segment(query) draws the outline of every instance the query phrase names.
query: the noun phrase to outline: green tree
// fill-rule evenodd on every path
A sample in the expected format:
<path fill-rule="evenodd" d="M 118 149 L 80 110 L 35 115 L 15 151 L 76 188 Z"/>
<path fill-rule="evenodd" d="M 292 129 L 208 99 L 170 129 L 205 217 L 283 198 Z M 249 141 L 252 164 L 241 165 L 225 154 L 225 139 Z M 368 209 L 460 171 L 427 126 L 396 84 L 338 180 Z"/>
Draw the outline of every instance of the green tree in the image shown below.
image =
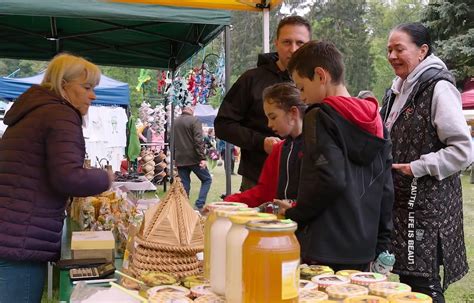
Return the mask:
<path fill-rule="evenodd" d="M 313 21 L 313 36 L 319 40 L 325 40 L 333 42 L 338 48 L 343 53 L 346 67 L 346 84 L 351 94 L 356 95 L 361 90 L 366 90 L 372 88 L 373 70 L 373 57 L 370 51 L 370 39 L 367 21 L 367 14 L 368 8 L 366 0 L 331 0 L 327 1 L 318 1 L 312 8 L 308 18 Z"/>
<path fill-rule="evenodd" d="M 454 73 L 459 82 L 466 78 L 474 75 L 474 12 L 473 5 L 463 0 L 431 0 L 423 12 L 423 16 L 422 20 L 429 29 L 436 47 L 435 50 L 437 55 L 441 57 L 447 65 Z"/>
<path fill-rule="evenodd" d="M 386 47 L 389 33 L 392 28 L 399 24 L 418 21 L 420 20 L 422 10 L 424 6 L 423 0 L 402 0 L 394 1 L 390 3 L 377 0 L 368 0 L 368 8 L 367 21 L 371 38 L 370 49 L 373 59 L 373 64 L 374 70 L 373 77 L 372 90 L 380 102 L 381 101 L 386 89 L 390 87 L 395 76 L 392 68 L 388 62 Z"/>

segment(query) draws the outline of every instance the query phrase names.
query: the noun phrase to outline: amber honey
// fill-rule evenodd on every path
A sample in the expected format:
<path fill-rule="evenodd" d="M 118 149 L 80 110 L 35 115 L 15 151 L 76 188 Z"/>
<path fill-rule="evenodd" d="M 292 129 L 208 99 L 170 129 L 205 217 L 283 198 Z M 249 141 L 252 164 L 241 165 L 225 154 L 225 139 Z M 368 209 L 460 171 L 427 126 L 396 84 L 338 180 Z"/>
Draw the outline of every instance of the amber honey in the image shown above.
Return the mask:
<path fill-rule="evenodd" d="M 249 235 L 244 242 L 242 253 L 242 266 L 243 302 L 248 303 L 260 303 L 264 302 L 281 303 L 298 303 L 300 246 L 294 234 L 297 224 L 289 220 L 275 220 L 273 221 L 253 221 L 248 223 L 246 227 L 249 231 Z"/>

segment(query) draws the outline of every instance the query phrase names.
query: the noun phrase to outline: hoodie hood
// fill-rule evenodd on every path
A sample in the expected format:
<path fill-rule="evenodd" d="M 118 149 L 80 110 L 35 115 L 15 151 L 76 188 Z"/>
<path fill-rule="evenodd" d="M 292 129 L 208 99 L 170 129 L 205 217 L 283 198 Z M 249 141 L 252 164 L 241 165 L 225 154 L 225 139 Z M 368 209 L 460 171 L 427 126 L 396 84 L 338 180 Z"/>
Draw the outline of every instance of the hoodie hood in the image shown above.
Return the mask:
<path fill-rule="evenodd" d="M 4 118 L 4 123 L 10 126 L 18 122 L 29 113 L 38 108 L 45 105 L 63 103 L 61 104 L 66 104 L 72 108 L 72 106 L 52 91 L 46 88 L 37 85 L 33 85 L 24 93 L 16 100 L 11 108 L 6 114 Z M 75 109 L 76 113 L 78 111 Z"/>
<path fill-rule="evenodd" d="M 420 76 L 428 69 L 433 68 L 441 70 L 447 70 L 446 66 L 442 60 L 433 54 L 427 57 L 421 62 L 415 68 L 408 76 L 405 80 L 404 80 L 397 76 L 393 81 L 391 89 L 396 95 L 400 95 L 400 98 L 406 100 L 416 84 Z"/>
<path fill-rule="evenodd" d="M 337 97 L 331 97 L 324 99 L 323 103 L 311 106 L 308 110 L 318 105 L 321 110 L 327 114 L 332 121 L 330 125 L 335 125 L 331 132 L 340 145 L 345 147 L 348 158 L 355 163 L 362 165 L 367 165 L 371 163 L 379 153 L 383 150 L 387 140 L 383 138 L 383 127 L 381 118 L 378 112 L 378 105 L 375 99 L 371 98 L 371 100 L 348 97 Z"/>
<path fill-rule="evenodd" d="M 371 134 L 380 138 L 383 138 L 383 127 L 381 118 L 379 112 L 377 99 L 369 97 L 365 99 L 361 99 L 353 97 L 345 97 L 339 96 L 337 97 L 327 97 L 322 102 L 327 104 L 337 111 L 343 117 L 363 130 Z"/>
<path fill-rule="evenodd" d="M 271 52 L 273 53 L 263 53 L 258 55 L 257 63 L 257 67 L 259 67 L 263 65 L 272 64 L 276 64 L 276 63 L 278 60 L 278 54 L 275 52 Z"/>
<path fill-rule="evenodd" d="M 289 74 L 288 74 L 287 70 L 283 71 L 282 72 L 276 63 L 278 60 L 278 55 L 275 51 L 271 53 L 267 53 L 259 54 L 258 57 L 257 63 L 257 67 L 265 69 L 277 75 L 281 78 L 290 80 Z"/>

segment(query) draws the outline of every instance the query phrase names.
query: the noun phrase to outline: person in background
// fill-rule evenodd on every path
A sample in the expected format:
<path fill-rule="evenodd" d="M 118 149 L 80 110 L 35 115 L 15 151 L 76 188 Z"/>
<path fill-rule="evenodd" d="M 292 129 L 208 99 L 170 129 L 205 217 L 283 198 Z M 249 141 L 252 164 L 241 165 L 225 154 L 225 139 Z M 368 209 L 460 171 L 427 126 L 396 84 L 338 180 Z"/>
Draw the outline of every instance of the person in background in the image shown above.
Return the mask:
<path fill-rule="evenodd" d="M 99 82 L 101 74 L 99 68 L 85 59 L 68 54 L 59 54 L 51 60 L 40 85 L 34 85 L 21 95 L 4 117 L 7 127 L 0 144 L 0 302 L 41 302 L 48 261 L 56 261 L 60 258 L 61 244 L 61 236 L 67 202 L 70 196 L 81 197 L 95 195 L 107 190 L 110 186 L 113 179 L 113 173 L 98 169 L 84 169 L 85 145 L 82 130 L 82 118 L 87 112 L 95 97 L 94 88 Z"/>
<path fill-rule="evenodd" d="M 268 119 L 268 126 L 276 134 L 281 137 L 286 139 L 275 144 L 270 154 L 267 158 L 265 162 L 257 185 L 246 191 L 227 196 L 223 201 L 236 202 L 242 202 L 247 204 L 251 207 L 257 207 L 266 202 L 273 201 L 274 199 L 291 200 L 296 200 L 298 189 L 301 159 L 303 146 L 302 133 L 303 116 L 306 105 L 301 101 L 300 94 L 298 90 L 293 83 L 284 83 L 276 84 L 266 88 L 263 93 L 264 107 L 264 112 Z"/>
<path fill-rule="evenodd" d="M 207 158 L 207 162 L 211 173 L 217 164 L 217 162 L 219 159 L 219 153 L 217 150 L 217 144 L 213 128 L 208 128 L 207 133 L 204 137 L 203 140 L 204 140 L 205 152 Z"/>
<path fill-rule="evenodd" d="M 230 145 L 231 155 L 231 175 L 236 175 L 235 170 L 236 155 L 237 153 L 237 147 L 230 143 L 226 143 Z M 223 161 L 225 161 L 225 147 L 226 142 L 223 140 L 218 139 L 217 142 L 217 148 L 219 152 L 220 156 Z M 224 164 L 224 169 L 225 167 L 225 162 Z"/>
<path fill-rule="evenodd" d="M 226 95 L 220 107 L 214 124 L 217 137 L 241 148 L 241 157 L 238 172 L 242 177 L 241 192 L 256 185 L 267 155 L 271 153 L 273 145 L 280 141 L 267 125 L 267 121 L 263 109 L 262 93 L 265 88 L 276 83 L 291 82 L 287 70 L 287 64 L 294 51 L 311 39 L 311 26 L 307 20 L 298 16 L 289 16 L 281 20 L 278 25 L 275 42 L 276 53 L 271 53 L 259 55 L 257 68 L 246 71 L 235 83 Z"/>
<path fill-rule="evenodd" d="M 303 128 L 304 149 L 296 204 L 293 208 L 287 201 L 279 201 L 281 214 L 296 222 L 302 231 L 299 236 L 302 260 L 307 263 L 328 265 L 336 271 L 344 269 L 367 271 L 371 262 L 376 260 L 377 256 L 389 249 L 392 226 L 393 187 L 391 173 L 391 145 L 379 114 L 377 101 L 373 98 L 361 99 L 351 97 L 344 84 L 344 66 L 342 54 L 332 43 L 311 41 L 295 52 L 288 65 L 288 69 L 301 93 L 302 100 L 309 105 L 304 117 Z"/>
<path fill-rule="evenodd" d="M 381 113 L 393 143 L 393 178 L 395 189 L 393 248 L 396 256 L 394 272 L 400 275 L 400 281 L 410 285 L 414 291 L 420 292 L 430 295 L 434 302 L 445 302 L 443 293 L 450 284 L 462 278 L 468 271 L 463 229 L 462 193 L 460 171 L 472 162 L 472 145 L 470 135 L 462 111 L 460 94 L 454 85 L 454 79 L 444 63 L 434 54 L 428 30 L 420 23 L 410 23 L 397 26 L 390 33 L 387 44 L 388 60 L 392 66 L 396 75 L 391 88 L 384 97 Z M 440 265 L 444 267 L 443 287 L 439 275 Z"/>
<path fill-rule="evenodd" d="M 212 183 L 212 178 L 207 167 L 202 133 L 203 133 L 201 122 L 195 117 L 193 108 L 188 106 L 183 108 L 182 115 L 175 119 L 173 125 L 173 129 L 175 136 L 175 161 L 179 176 L 185 190 L 188 195 L 191 187 L 191 182 L 190 175 L 192 171 L 201 181 L 201 185 L 198 198 L 195 202 L 195 208 L 201 211 L 204 206 Z"/>

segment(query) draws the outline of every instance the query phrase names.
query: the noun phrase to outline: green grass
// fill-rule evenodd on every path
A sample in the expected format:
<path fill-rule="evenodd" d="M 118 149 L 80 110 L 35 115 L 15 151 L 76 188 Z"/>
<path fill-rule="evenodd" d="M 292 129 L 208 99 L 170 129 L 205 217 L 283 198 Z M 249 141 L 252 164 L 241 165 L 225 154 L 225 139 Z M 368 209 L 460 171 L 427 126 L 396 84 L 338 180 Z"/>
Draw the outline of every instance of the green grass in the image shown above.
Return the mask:
<path fill-rule="evenodd" d="M 450 286 L 446 292 L 446 302 L 461 303 L 467 302 L 472 303 L 474 302 L 474 228 L 474 184 L 470 184 L 470 178 L 467 174 L 462 177 L 463 191 L 464 231 L 467 253 L 467 257 L 470 268 L 469 272 L 464 278 Z"/>
<path fill-rule="evenodd" d="M 474 270 L 472 269 L 474 265 L 474 185 L 469 183 L 470 179 L 466 174 L 462 178 L 463 186 L 464 208 L 464 228 L 467 251 L 468 261 L 471 267 L 470 271 L 464 278 L 450 286 L 446 293 L 446 302 L 451 303 L 474 303 Z M 213 180 L 210 191 L 208 195 L 207 203 L 215 201 L 220 201 L 220 195 L 225 192 L 226 180 L 223 166 L 216 166 L 212 172 Z M 193 204 L 198 195 L 200 186 L 200 182 L 193 173 L 192 176 L 192 181 L 190 195 L 190 203 Z M 53 300 L 49 302 L 46 298 L 46 286 L 43 296 L 43 303 L 58 302 L 58 284 L 56 278 L 53 293 Z M 240 186 L 241 178 L 239 175 L 233 175 L 231 179 L 232 181 L 232 192 L 236 192 Z M 159 186 L 157 194 L 161 199 L 167 194 L 163 192 L 163 187 Z"/>

